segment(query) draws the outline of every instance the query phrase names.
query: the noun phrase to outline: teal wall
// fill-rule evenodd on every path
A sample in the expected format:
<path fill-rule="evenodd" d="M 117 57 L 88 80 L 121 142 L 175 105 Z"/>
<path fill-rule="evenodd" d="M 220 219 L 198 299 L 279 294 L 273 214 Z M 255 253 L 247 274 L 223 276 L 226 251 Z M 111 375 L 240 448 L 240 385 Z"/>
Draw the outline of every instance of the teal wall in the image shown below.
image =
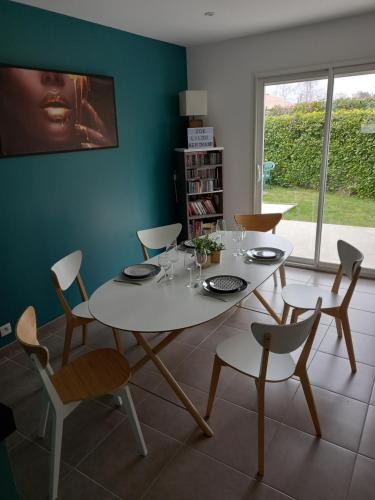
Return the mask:
<path fill-rule="evenodd" d="M 4 442 L 0 442 L 0 472 L 1 470 L 0 479 L 0 486 L 1 498 L 8 500 L 16 500 L 19 498 L 16 491 L 15 483 L 6 445 Z"/>
<path fill-rule="evenodd" d="M 178 92 L 187 88 L 186 53 L 184 48 L 7 1 L 0 0 L 0 62 L 114 76 L 120 148 L 116 149 L 30 156 L 0 160 L 0 325 L 11 320 L 13 331 L 18 314 L 29 304 L 35 304 L 40 325 L 62 313 L 51 284 L 49 270 L 53 262 L 79 247 L 84 253 L 82 274 L 89 292 L 119 271 L 124 265 L 141 260 L 141 254 L 135 235 L 137 229 L 173 222 L 175 217 L 172 175 L 173 148 L 182 144 L 183 124 L 178 115 Z"/>

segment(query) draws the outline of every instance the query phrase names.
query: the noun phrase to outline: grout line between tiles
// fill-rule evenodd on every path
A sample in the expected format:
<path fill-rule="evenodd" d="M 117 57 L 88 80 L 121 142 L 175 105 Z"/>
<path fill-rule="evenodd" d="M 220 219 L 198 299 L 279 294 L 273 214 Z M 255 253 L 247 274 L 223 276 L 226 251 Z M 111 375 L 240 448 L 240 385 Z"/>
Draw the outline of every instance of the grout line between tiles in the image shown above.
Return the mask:
<path fill-rule="evenodd" d="M 326 355 L 334 356 L 334 357 L 347 360 L 349 364 L 349 358 L 338 354 L 321 350 L 318 348 L 315 350 Z M 370 364 L 362 361 L 358 361 L 356 358 L 356 364 L 364 365 L 373 368 L 375 368 L 375 364 L 373 365 Z M 374 339 L 375 341 L 375 337 L 373 337 Z M 375 360 L 374 361 L 375 363 Z"/>
<path fill-rule="evenodd" d="M 63 482 L 71 475 L 75 472 L 80 475 L 84 477 L 107 492 L 108 493 L 115 498 L 119 500 L 124 500 L 119 496 L 91 477 L 74 467 L 69 472 L 63 479 L 61 479 L 59 486 L 59 490 L 61 490 Z"/>
<path fill-rule="evenodd" d="M 167 460 L 165 464 L 163 466 L 150 483 L 148 487 L 146 489 L 141 495 L 138 500 L 143 500 L 148 494 L 161 476 L 167 469 L 172 462 L 176 457 L 180 451 L 184 447 L 184 443 L 180 443 L 180 445 L 172 455 L 169 460 Z M 151 427 L 154 431 L 155 429 Z"/>
<path fill-rule="evenodd" d="M 98 442 L 91 450 L 80 459 L 74 467 L 78 470 L 78 468 L 83 462 L 85 460 L 114 432 L 116 430 L 124 423 L 129 419 L 126 415 L 122 414 L 125 417 L 116 425 L 103 437 Z"/>

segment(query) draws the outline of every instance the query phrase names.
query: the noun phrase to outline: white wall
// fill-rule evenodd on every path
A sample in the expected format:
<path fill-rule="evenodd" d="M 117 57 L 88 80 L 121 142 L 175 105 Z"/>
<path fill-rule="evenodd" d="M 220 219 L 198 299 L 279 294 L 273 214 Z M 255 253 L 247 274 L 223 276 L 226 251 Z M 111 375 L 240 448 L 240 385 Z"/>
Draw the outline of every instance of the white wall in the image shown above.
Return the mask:
<path fill-rule="evenodd" d="M 254 83 L 256 74 L 317 66 L 329 64 L 352 63 L 367 61 L 375 61 L 375 12 L 369 14 L 313 25 L 285 30 L 218 43 L 188 48 L 188 80 L 190 89 L 201 89 L 208 90 L 208 116 L 205 123 L 214 126 L 218 144 L 225 147 L 224 188 L 225 217 L 229 222 L 235 212 L 250 212 L 252 205 L 252 180 L 253 162 L 254 112 L 255 94 Z"/>

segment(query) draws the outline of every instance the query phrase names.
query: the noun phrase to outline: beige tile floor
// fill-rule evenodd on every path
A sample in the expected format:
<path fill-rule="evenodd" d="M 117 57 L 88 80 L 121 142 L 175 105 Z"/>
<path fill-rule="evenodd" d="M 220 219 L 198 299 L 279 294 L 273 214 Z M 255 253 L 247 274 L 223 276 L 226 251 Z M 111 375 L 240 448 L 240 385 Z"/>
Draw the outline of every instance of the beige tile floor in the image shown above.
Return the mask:
<path fill-rule="evenodd" d="M 223 372 L 211 421 L 215 434 L 213 438 L 205 438 L 185 410 L 165 400 L 177 403 L 176 397 L 150 362 L 132 380 L 131 389 L 149 450 L 148 458 L 138 458 L 125 413 L 112 406 L 112 401 L 108 396 L 86 403 L 67 419 L 64 431 L 59 499 L 107 500 L 122 498 L 128 500 L 279 500 L 291 498 L 303 500 L 365 500 L 375 497 L 375 282 L 360 280 L 353 300 L 350 317 L 359 372 L 352 376 L 343 340 L 338 339 L 330 317 L 323 317 L 310 359 L 309 372 L 322 429 L 322 438 L 316 440 L 299 381 L 292 379 L 282 384 L 268 384 L 266 395 L 266 469 L 263 481 L 256 480 L 257 446 L 256 390 L 251 380 L 227 368 Z M 21 499 L 40 500 L 47 496 L 49 449 L 49 433 L 45 440 L 37 439 L 36 432 L 41 392 L 40 385 L 27 357 L 15 346 L 0 351 L 0 399 L 13 408 L 18 430 L 6 441 Z M 252 321 L 273 321 L 252 297 L 245 304 L 251 310 L 237 310 L 213 321 L 185 332 L 161 354 L 184 389 L 202 412 L 205 408 L 215 347 L 221 341 L 247 328 Z M 79 346 L 79 334 L 75 338 L 74 356 L 89 349 L 113 344 L 110 331 L 98 324 L 92 324 L 88 348 Z M 49 346 L 53 366 L 60 366 L 64 331 L 60 329 L 42 328 L 42 342 Z M 331 275 L 287 268 L 287 280 L 327 286 L 333 280 Z M 270 280 L 263 285 L 263 292 L 279 311 L 282 306 L 280 291 Z M 131 338 L 126 336 L 127 354 L 132 363 L 142 354 Z M 152 341 L 156 343 L 159 337 L 155 334 Z"/>

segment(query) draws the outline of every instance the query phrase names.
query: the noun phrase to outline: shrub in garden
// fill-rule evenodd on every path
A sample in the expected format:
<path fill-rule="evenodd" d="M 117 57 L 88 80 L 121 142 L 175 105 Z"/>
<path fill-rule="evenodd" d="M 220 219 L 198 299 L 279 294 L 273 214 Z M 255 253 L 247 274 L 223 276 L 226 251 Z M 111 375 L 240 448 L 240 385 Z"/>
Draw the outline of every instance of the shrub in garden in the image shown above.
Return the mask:
<path fill-rule="evenodd" d="M 272 183 L 284 187 L 296 187 L 317 189 L 319 185 L 323 139 L 324 113 L 324 103 L 318 102 L 298 104 L 292 108 L 280 108 L 268 111 L 265 120 L 265 161 L 272 161 L 277 165 L 272 172 Z M 328 182 L 327 186 L 330 191 L 343 191 L 349 194 L 364 198 L 369 197 L 375 197 L 375 134 L 365 134 L 361 132 L 361 124 L 366 123 L 375 123 L 375 98 L 351 99 L 336 99 L 332 119 L 328 176 Z"/>

